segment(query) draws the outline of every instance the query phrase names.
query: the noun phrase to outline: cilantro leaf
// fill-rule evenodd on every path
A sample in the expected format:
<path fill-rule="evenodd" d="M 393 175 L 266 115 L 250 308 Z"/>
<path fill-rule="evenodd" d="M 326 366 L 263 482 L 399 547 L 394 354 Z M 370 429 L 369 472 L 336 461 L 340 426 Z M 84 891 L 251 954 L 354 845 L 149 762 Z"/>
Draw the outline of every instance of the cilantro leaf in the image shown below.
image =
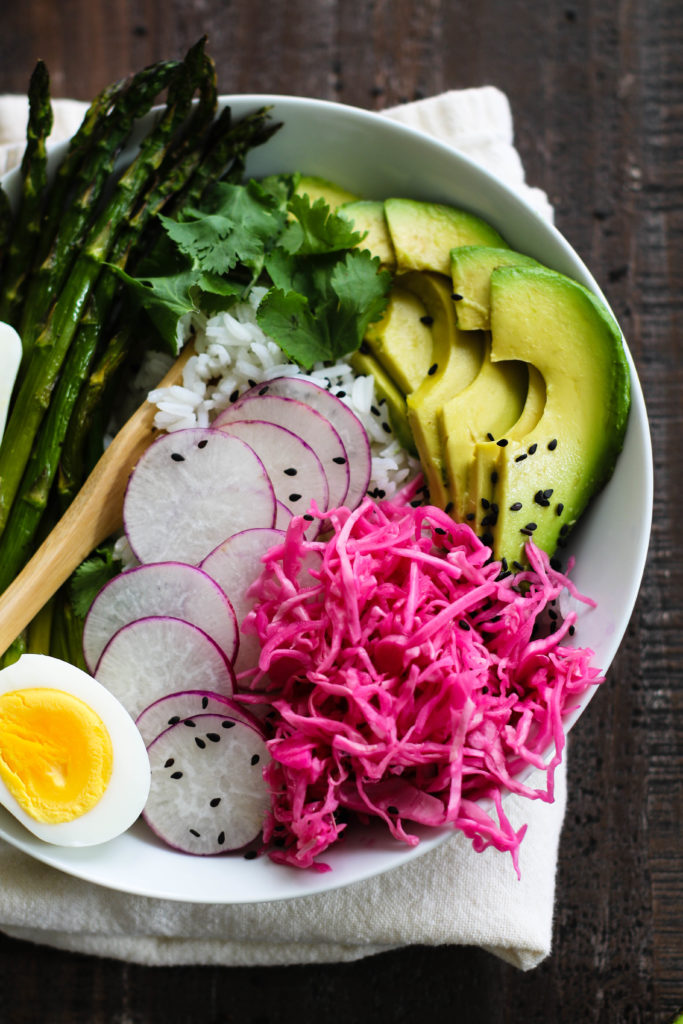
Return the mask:
<path fill-rule="evenodd" d="M 351 248 L 363 239 L 363 234 L 355 231 L 351 222 L 346 218 L 331 211 L 323 198 L 319 198 L 312 205 L 309 195 L 294 194 L 288 204 L 288 209 L 295 219 L 288 223 L 281 240 L 281 245 L 289 254 L 305 255 L 337 252 Z"/>
<path fill-rule="evenodd" d="M 272 288 L 264 297 L 257 310 L 257 320 L 262 329 L 275 340 L 289 358 L 307 369 L 311 368 L 316 361 L 332 359 L 333 355 L 329 340 L 325 335 L 325 324 L 317 320 L 306 297 L 293 291 L 284 291 L 278 288 Z"/>
<path fill-rule="evenodd" d="M 72 604 L 75 613 L 81 620 L 85 618 L 95 598 L 104 585 L 121 571 L 122 563 L 113 557 L 113 545 L 98 547 L 93 555 L 80 564 L 71 577 L 70 587 Z"/>

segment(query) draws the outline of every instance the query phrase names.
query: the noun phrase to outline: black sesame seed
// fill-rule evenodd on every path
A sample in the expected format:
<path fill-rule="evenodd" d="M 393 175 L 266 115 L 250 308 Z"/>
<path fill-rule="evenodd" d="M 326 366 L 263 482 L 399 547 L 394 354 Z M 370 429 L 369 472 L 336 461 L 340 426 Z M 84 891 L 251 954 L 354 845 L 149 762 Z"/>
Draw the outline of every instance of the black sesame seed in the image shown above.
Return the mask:
<path fill-rule="evenodd" d="M 489 499 L 483 498 L 481 500 L 481 505 L 485 510 L 489 509 L 490 505 Z"/>
<path fill-rule="evenodd" d="M 576 629 L 574 625 L 570 625 L 568 629 L 568 633 L 570 636 L 574 636 L 576 631 Z"/>
<path fill-rule="evenodd" d="M 341 465 L 347 464 L 346 463 L 346 458 L 342 456 L 337 456 L 339 457 L 334 457 L 332 461 L 336 464 Z"/>
<path fill-rule="evenodd" d="M 528 524 L 527 522 L 525 529 L 531 532 L 535 531 L 537 528 L 537 524 L 534 522 L 529 522 Z"/>
<path fill-rule="evenodd" d="M 391 429 L 390 425 L 386 422 L 382 422 L 382 429 L 387 433 L 391 433 Z"/>
<path fill-rule="evenodd" d="M 441 535 L 445 535 L 447 531 L 443 528 L 441 527 L 435 527 L 434 530 L 435 533 Z"/>
<path fill-rule="evenodd" d="M 394 815 L 398 815 L 399 813 L 398 808 L 394 805 L 391 805 L 387 806 L 387 813 Z"/>
<path fill-rule="evenodd" d="M 377 417 L 381 416 L 380 415 L 380 410 L 374 405 L 371 406 L 371 412 Z"/>
<path fill-rule="evenodd" d="M 490 511 L 487 515 L 482 518 L 481 523 L 482 527 L 492 526 L 496 525 L 497 521 L 497 514 Z"/>
<path fill-rule="evenodd" d="M 486 532 L 481 535 L 481 540 L 484 545 L 489 546 L 493 545 L 493 536 L 490 532 Z"/>
<path fill-rule="evenodd" d="M 173 461 L 180 462 L 185 461 L 185 457 L 182 454 L 175 452 L 171 454 L 171 458 Z"/>
<path fill-rule="evenodd" d="M 462 630 L 466 631 L 470 631 L 471 628 L 469 623 L 464 619 L 460 619 L 462 620 L 459 620 L 459 625 Z"/>
<path fill-rule="evenodd" d="M 221 727 L 224 729 L 229 729 L 233 728 L 236 724 L 234 720 L 226 719 L 221 722 Z"/>
<path fill-rule="evenodd" d="M 191 835 L 198 838 L 200 837 L 200 833 L 196 830 L 190 827 L 189 831 Z"/>
<path fill-rule="evenodd" d="M 420 317 L 420 322 L 426 326 L 432 326 L 434 322 L 433 316 L 428 315 Z"/>
<path fill-rule="evenodd" d="M 493 441 L 495 440 L 494 435 L 490 432 L 488 432 L 486 436 L 489 441 Z"/>
<path fill-rule="evenodd" d="M 289 496 L 289 500 L 292 502 L 296 502 L 300 500 L 302 496 L 301 494 L 295 493 L 291 493 Z"/>
<path fill-rule="evenodd" d="M 217 837 L 217 844 L 220 845 L 224 845 L 225 841 L 225 834 L 222 830 Z"/>
<path fill-rule="evenodd" d="M 174 758 L 168 758 L 164 765 L 165 768 L 171 767 L 174 763 Z"/>
<path fill-rule="evenodd" d="M 510 511 L 517 511 L 521 510 L 523 506 L 521 502 L 514 502 L 509 508 Z"/>
<path fill-rule="evenodd" d="M 379 499 L 383 499 L 386 495 L 386 491 L 380 488 L 376 488 L 376 497 Z"/>
<path fill-rule="evenodd" d="M 230 400 L 229 398 L 230 403 L 234 403 L 237 399 L 239 396 L 239 392 L 240 391 L 236 390 L 231 393 L 230 398 Z"/>
<path fill-rule="evenodd" d="M 446 514 L 451 514 L 454 508 L 454 503 L 451 501 L 449 501 L 446 506 L 444 510 Z"/>
<path fill-rule="evenodd" d="M 180 716 L 176 715 L 168 719 L 167 723 L 169 726 L 178 724 L 180 721 Z"/>
<path fill-rule="evenodd" d="M 250 763 L 252 766 L 256 765 L 259 761 L 261 756 L 257 754 L 253 754 L 251 758 Z"/>
<path fill-rule="evenodd" d="M 197 445 L 198 448 L 203 449 L 207 446 L 208 442 L 208 439 L 204 439 L 200 441 L 199 441 Z"/>
<path fill-rule="evenodd" d="M 471 512 L 470 512 L 466 514 L 466 517 L 467 521 L 473 521 L 476 517 L 475 513 Z"/>
<path fill-rule="evenodd" d="M 213 808 L 218 807 L 221 802 L 221 797 L 214 797 L 216 798 L 212 798 L 209 802 L 209 805 Z"/>
<path fill-rule="evenodd" d="M 195 737 L 194 740 L 197 747 L 201 749 L 205 749 L 206 748 L 206 744 L 204 740 L 199 737 Z"/>
<path fill-rule="evenodd" d="M 211 742 L 215 743 L 220 741 L 220 735 L 216 733 L 207 733 L 206 738 Z"/>
<path fill-rule="evenodd" d="M 410 502 L 411 507 L 418 508 L 421 504 L 421 500 L 417 499 Z"/>
<path fill-rule="evenodd" d="M 523 453 L 515 457 L 515 462 L 519 463 L 520 462 L 524 461 L 527 457 L 527 453 Z"/>
<path fill-rule="evenodd" d="M 269 390 L 269 385 L 265 385 L 258 391 L 258 395 L 261 396 L 265 395 Z"/>
<path fill-rule="evenodd" d="M 498 474 L 495 470 L 491 472 L 490 477 L 490 481 L 492 485 L 495 485 L 498 481 Z"/>
<path fill-rule="evenodd" d="M 172 773 L 170 777 L 170 778 L 175 779 L 179 779 L 183 777 L 183 773 L 181 771 L 177 771 L 173 773 Z"/>
<path fill-rule="evenodd" d="M 532 531 L 525 527 L 526 528 L 520 528 L 520 533 L 526 536 L 530 536 L 532 535 Z"/>
<path fill-rule="evenodd" d="M 548 609 L 548 614 L 551 620 L 556 620 L 558 616 L 558 614 L 556 610 L 552 609 Z"/>
<path fill-rule="evenodd" d="M 543 497 L 547 499 L 551 497 L 553 493 L 553 490 L 554 489 L 550 488 L 543 491 Z"/>
<path fill-rule="evenodd" d="M 193 719 L 189 718 L 185 720 L 184 719 L 183 724 L 187 727 L 192 728 L 196 728 L 196 723 Z"/>
<path fill-rule="evenodd" d="M 293 467 L 288 468 L 284 470 L 285 475 L 292 476 L 296 476 L 297 474 L 297 469 Z"/>
<path fill-rule="evenodd" d="M 311 514 L 306 513 L 305 515 L 304 513 L 303 519 L 308 522 L 312 522 L 314 518 Z"/>
<path fill-rule="evenodd" d="M 512 564 L 514 569 L 518 571 L 523 571 L 523 567 L 521 563 L 514 559 Z"/>
<path fill-rule="evenodd" d="M 557 515 L 560 516 L 562 513 L 564 509 L 564 504 L 562 503 L 558 503 L 555 510 Z"/>
<path fill-rule="evenodd" d="M 201 703 L 202 709 L 206 709 L 208 706 L 208 699 L 207 697 L 203 697 Z"/>
<path fill-rule="evenodd" d="M 346 397 L 346 393 L 343 389 L 339 389 L 336 394 L 338 398 L 342 398 Z"/>
<path fill-rule="evenodd" d="M 533 443 L 529 448 L 528 450 L 528 454 L 532 455 L 536 452 L 537 448 L 537 443 Z"/>
<path fill-rule="evenodd" d="M 552 439 L 548 444 L 548 450 L 552 451 L 556 449 L 557 445 L 557 439 Z"/>
<path fill-rule="evenodd" d="M 559 533 L 560 531 L 560 536 L 564 536 L 568 533 L 569 529 L 569 525 L 566 523 L 561 526 Z"/>
<path fill-rule="evenodd" d="M 461 301 L 463 297 L 460 293 L 454 293 L 456 292 L 452 293 L 451 297 L 453 301 Z"/>
<path fill-rule="evenodd" d="M 503 447 L 507 446 L 508 444 L 508 440 L 504 438 L 501 438 L 496 442 L 498 446 Z"/>
<path fill-rule="evenodd" d="M 248 384 L 250 388 L 256 387 L 256 383 L 254 380 L 250 379 L 248 379 Z"/>
<path fill-rule="evenodd" d="M 544 492 L 539 490 L 534 496 L 534 502 L 542 507 L 548 507 L 549 503 L 548 499 L 546 498 Z"/>
<path fill-rule="evenodd" d="M 438 368 L 438 363 L 433 363 L 428 370 L 428 375 L 434 375 L 436 372 Z"/>
<path fill-rule="evenodd" d="M 244 855 L 244 859 L 248 860 L 252 860 L 257 858 L 257 852 L 253 850 L 249 850 L 251 851 L 247 851 Z"/>

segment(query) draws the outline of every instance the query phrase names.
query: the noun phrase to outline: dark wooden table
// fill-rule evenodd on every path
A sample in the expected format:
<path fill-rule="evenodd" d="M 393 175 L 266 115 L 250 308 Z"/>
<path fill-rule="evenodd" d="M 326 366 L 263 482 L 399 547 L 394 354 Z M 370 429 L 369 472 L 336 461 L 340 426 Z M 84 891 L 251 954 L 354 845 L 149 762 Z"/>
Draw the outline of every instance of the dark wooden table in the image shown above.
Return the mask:
<path fill-rule="evenodd" d="M 535 972 L 521 974 L 478 949 L 415 947 L 347 965 L 260 969 L 150 968 L 72 955 L 0 937 L 0 1018 L 1 1024 L 175 1022 L 391 1021 L 456 1019 L 471 1022 L 586 1022 L 670 1022 L 683 1008 L 683 575 L 676 516 L 683 497 L 683 481 L 677 444 L 683 418 L 683 11 L 680 0 L 525 0 L 307 0 L 137 0 L 24 0 L 3 5 L 0 39 L 0 92 L 23 92 L 37 57 L 48 63 L 55 95 L 89 98 L 104 84 L 159 57 L 180 55 L 203 31 L 208 32 L 222 92 L 277 92 L 316 96 L 374 109 L 453 88 L 493 83 L 508 93 L 529 181 L 545 189 L 555 205 L 557 224 L 596 274 L 629 339 L 648 403 L 654 446 L 656 480 L 654 522 L 649 562 L 636 612 L 606 684 L 571 739 L 569 807 L 560 855 L 553 953 Z"/>

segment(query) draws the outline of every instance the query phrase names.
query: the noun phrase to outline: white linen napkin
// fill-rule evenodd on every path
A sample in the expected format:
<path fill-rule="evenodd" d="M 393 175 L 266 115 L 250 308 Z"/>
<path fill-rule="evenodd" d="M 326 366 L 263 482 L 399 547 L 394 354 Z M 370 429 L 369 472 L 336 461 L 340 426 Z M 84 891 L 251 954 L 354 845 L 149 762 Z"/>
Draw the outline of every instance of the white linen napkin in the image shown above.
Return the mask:
<path fill-rule="evenodd" d="M 0 841 L 0 929 L 10 936 L 81 953 L 101 955 L 148 965 L 278 965 L 348 961 L 406 945 L 477 945 L 524 971 L 533 968 L 550 953 L 557 853 L 566 800 L 566 772 L 563 765 L 557 772 L 554 804 L 508 797 L 505 810 L 515 829 L 527 822 L 528 829 L 520 849 L 521 880 L 516 877 L 510 856 L 491 849 L 475 854 L 468 839 L 458 833 L 426 854 L 380 876 L 329 892 L 283 901 L 225 906 L 181 903 L 119 893 L 65 875 Z M 513 143 L 512 117 L 506 96 L 492 86 L 448 92 L 385 111 L 387 116 L 427 132 L 461 150 L 519 191 L 544 216 L 551 220 L 553 211 L 544 193 L 526 185 L 523 166 Z M 26 97 L 0 96 L 0 174 L 21 160 L 27 112 Z M 54 141 L 72 134 L 80 122 L 85 105 L 69 100 L 55 101 Z"/>

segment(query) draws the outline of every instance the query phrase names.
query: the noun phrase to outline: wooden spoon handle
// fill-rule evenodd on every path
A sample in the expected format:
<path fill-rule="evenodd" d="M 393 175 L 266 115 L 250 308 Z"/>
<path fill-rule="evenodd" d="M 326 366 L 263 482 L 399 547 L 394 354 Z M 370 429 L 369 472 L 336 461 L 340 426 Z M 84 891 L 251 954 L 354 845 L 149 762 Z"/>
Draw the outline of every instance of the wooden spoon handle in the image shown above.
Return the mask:
<path fill-rule="evenodd" d="M 0 598 L 0 656 L 79 565 L 94 549 L 122 525 L 123 500 L 129 476 L 138 459 L 157 434 L 153 423 L 156 407 L 146 400 L 123 426 L 98 462 L 66 512 L 21 572 Z M 178 383 L 182 378 L 182 371 L 194 348 L 189 343 L 158 386 L 165 387 Z"/>

